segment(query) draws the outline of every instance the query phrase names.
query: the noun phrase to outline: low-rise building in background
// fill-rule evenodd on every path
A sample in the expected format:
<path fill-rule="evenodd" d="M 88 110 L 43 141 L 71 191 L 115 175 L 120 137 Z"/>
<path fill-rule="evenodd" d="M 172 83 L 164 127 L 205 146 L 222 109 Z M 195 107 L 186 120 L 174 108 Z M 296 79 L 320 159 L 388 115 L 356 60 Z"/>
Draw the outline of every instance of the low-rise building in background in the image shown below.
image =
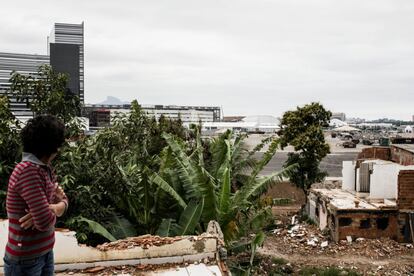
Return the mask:
<path fill-rule="evenodd" d="M 162 115 L 171 119 L 180 119 L 186 127 L 192 124 L 219 122 L 221 119 L 221 107 L 197 106 L 187 106 L 165 105 L 140 105 L 145 113 L 156 118 L 158 120 Z M 83 107 L 83 116 L 90 118 L 90 128 L 99 128 L 109 126 L 116 115 L 122 113 L 126 114 L 130 112 L 131 104 L 116 105 L 88 104 Z"/>
<path fill-rule="evenodd" d="M 328 230 L 335 241 L 352 238 L 374 238 L 387 237 L 402 242 L 412 242 L 414 238 L 414 146 L 393 145 L 389 147 L 372 147 L 363 149 L 356 161 L 343 161 L 343 178 L 342 187 L 338 189 L 320 188 L 311 189 L 308 198 L 307 210 L 310 217 L 315 220 L 321 230 Z"/>

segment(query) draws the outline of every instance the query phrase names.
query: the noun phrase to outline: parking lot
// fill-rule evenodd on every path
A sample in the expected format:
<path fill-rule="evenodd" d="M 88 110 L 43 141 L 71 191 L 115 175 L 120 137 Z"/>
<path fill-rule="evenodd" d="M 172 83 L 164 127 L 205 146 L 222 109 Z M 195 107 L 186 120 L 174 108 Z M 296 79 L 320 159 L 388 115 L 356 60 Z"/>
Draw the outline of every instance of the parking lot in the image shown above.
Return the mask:
<path fill-rule="evenodd" d="M 362 149 L 371 146 L 367 146 L 359 144 L 354 148 L 343 148 L 341 145 L 343 141 L 338 138 L 333 138 L 329 136 L 324 137 L 329 145 L 330 145 L 331 153 L 326 156 L 322 161 L 320 165 L 320 169 L 327 171 L 329 177 L 342 177 L 342 161 L 351 161 L 355 160 L 358 154 Z M 283 164 L 287 159 L 288 153 L 293 151 L 293 148 L 289 146 L 282 150 L 279 150 L 274 157 L 265 168 L 262 172 L 263 176 L 264 175 L 277 171 L 281 170 Z M 261 135 L 253 134 L 255 135 L 250 135 L 246 142 L 249 148 L 252 148 L 260 142 L 264 138 L 269 137 L 265 135 Z M 266 149 L 265 147 L 262 152 L 256 153 L 255 158 L 261 158 Z"/>

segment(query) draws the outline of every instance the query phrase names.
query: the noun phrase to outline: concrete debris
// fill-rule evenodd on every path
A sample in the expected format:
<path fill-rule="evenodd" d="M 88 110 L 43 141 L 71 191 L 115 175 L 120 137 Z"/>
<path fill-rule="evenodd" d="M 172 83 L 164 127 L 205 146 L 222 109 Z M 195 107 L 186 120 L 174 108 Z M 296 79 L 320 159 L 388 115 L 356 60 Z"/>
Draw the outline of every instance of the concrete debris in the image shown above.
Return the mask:
<path fill-rule="evenodd" d="M 283 225 L 283 221 L 279 220 L 276 220 L 275 223 L 276 226 L 282 226 Z"/>
<path fill-rule="evenodd" d="M 279 234 L 281 231 L 281 229 L 279 228 L 277 228 L 273 230 L 272 233 L 275 234 Z"/>
<path fill-rule="evenodd" d="M 344 255 L 363 256 L 372 259 L 390 258 L 397 254 L 414 253 L 414 246 L 410 244 L 399 243 L 389 238 L 374 239 L 356 238 L 355 241 L 349 236 L 350 240 L 341 240 L 337 243 L 333 242 L 328 233 L 324 233 L 319 230 L 317 226 L 301 223 L 290 228 L 287 226 L 273 230 L 267 239 L 267 246 L 270 248 L 278 248 L 279 253 L 288 255 L 293 254 L 303 255 L 305 256 L 309 254 L 339 256 Z"/>
<path fill-rule="evenodd" d="M 293 225 L 297 224 L 296 217 L 298 216 L 294 215 L 291 220 L 291 225 Z"/>
<path fill-rule="evenodd" d="M 206 233 L 210 235 L 217 236 L 220 240 L 224 240 L 224 236 L 222 231 L 218 222 L 214 221 L 210 221 L 207 228 Z"/>
<path fill-rule="evenodd" d="M 178 275 L 183 275 L 182 270 L 189 267 L 202 268 L 211 268 L 220 265 L 215 262 L 209 262 L 205 264 L 197 264 L 195 263 L 191 264 L 187 263 L 177 266 L 177 264 L 165 264 L 132 265 L 128 265 L 105 267 L 98 267 L 82 270 L 67 271 L 64 275 L 92 275 L 109 276 L 116 275 L 120 276 L 145 275 L 158 275 L 157 272 L 162 273 L 159 275 L 176 275 L 174 272 L 177 272 L 177 276 Z M 165 272 L 164 274 L 161 272 Z"/>
<path fill-rule="evenodd" d="M 97 266 L 97 267 L 90 268 L 86 270 L 85 271 L 85 272 L 90 273 L 97 273 L 102 271 L 105 270 L 105 267 L 101 266 Z"/>
<path fill-rule="evenodd" d="M 311 188 L 316 189 L 338 189 L 342 188 L 342 180 L 327 180 L 322 183 L 316 183 L 312 184 Z"/>
<path fill-rule="evenodd" d="M 317 245 L 317 240 L 313 239 L 307 241 L 307 245 L 314 247 L 318 246 Z"/>
<path fill-rule="evenodd" d="M 348 242 L 348 243 L 352 243 L 353 240 L 351 236 L 346 236 L 346 238 Z"/>
<path fill-rule="evenodd" d="M 106 243 L 97 246 L 97 250 L 98 249 L 102 251 L 115 250 L 119 250 L 130 249 L 136 247 L 140 247 L 144 249 L 147 249 L 153 246 L 160 246 L 173 243 L 179 241 L 183 239 L 183 237 L 163 237 L 147 235 L 137 237 L 133 237 L 122 240 L 118 240 L 114 242 Z"/>
<path fill-rule="evenodd" d="M 301 228 L 300 227 L 299 225 L 296 225 L 292 227 L 291 230 L 292 231 L 297 231 Z"/>

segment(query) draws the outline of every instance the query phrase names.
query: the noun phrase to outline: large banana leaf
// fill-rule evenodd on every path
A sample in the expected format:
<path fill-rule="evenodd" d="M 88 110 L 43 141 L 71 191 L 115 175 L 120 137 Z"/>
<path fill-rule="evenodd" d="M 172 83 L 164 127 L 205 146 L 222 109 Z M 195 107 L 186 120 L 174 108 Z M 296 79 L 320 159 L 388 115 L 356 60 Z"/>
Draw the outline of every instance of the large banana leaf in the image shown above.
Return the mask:
<path fill-rule="evenodd" d="M 195 165 L 195 178 L 193 184 L 200 193 L 200 198 L 203 198 L 205 207 L 203 211 L 202 216 L 203 221 L 208 222 L 211 220 L 217 219 L 217 215 L 218 211 L 217 205 L 218 197 L 217 199 L 216 188 L 217 188 L 216 181 L 209 173 L 205 168 Z"/>
<path fill-rule="evenodd" d="M 223 177 L 222 176 L 225 170 L 229 168 L 231 168 L 232 156 L 232 146 L 230 141 L 229 140 L 225 140 L 224 142 L 225 148 L 225 153 L 223 157 L 222 163 L 218 171 L 217 170 L 217 175 L 214 176 L 219 179 Z"/>
<path fill-rule="evenodd" d="M 193 185 L 194 179 L 195 174 L 193 169 L 194 169 L 191 165 L 191 160 L 185 152 L 185 150 L 174 138 L 174 137 L 168 134 L 164 133 L 163 136 L 169 147 L 173 153 L 174 156 L 172 162 L 172 170 L 178 175 L 183 187 L 186 194 L 187 199 L 191 200 L 196 199 L 201 197 L 201 192 Z"/>
<path fill-rule="evenodd" d="M 251 182 L 253 182 L 258 174 L 262 171 L 264 167 L 268 164 L 275 154 L 280 144 L 280 140 L 278 139 L 274 139 L 269 146 L 269 148 L 264 154 L 262 158 L 255 167 L 251 175 Z"/>
<path fill-rule="evenodd" d="M 266 236 L 261 230 L 255 237 L 252 242 L 251 249 L 252 250 L 250 260 L 250 264 L 252 268 L 254 258 L 256 253 L 257 248 L 262 246 L 265 240 Z"/>
<path fill-rule="evenodd" d="M 219 212 L 220 216 L 223 214 L 227 213 L 230 205 L 231 182 L 230 175 L 230 169 L 227 168 L 224 172 L 223 177 L 221 183 L 220 199 L 219 204 Z"/>
<path fill-rule="evenodd" d="M 165 237 L 169 236 L 173 225 L 172 223 L 172 219 L 163 219 L 156 233 L 156 235 L 163 237 Z"/>
<path fill-rule="evenodd" d="M 216 218 L 217 210 L 216 188 L 215 179 L 205 168 L 191 159 L 185 152 L 183 148 L 171 135 L 164 134 L 164 138 L 166 139 L 167 143 L 174 154 L 175 172 L 178 173 L 180 179 L 187 196 L 187 200 L 199 200 L 204 197 L 205 207 L 203 210 L 203 218 L 207 221 Z"/>
<path fill-rule="evenodd" d="M 185 150 L 176 140 L 172 135 L 167 133 L 163 133 L 163 137 L 175 155 L 182 161 L 184 166 L 189 167 L 189 164 L 190 160 L 185 152 Z"/>
<path fill-rule="evenodd" d="M 201 139 L 201 132 L 198 128 L 197 130 L 196 143 L 197 146 L 196 149 L 198 156 L 198 163 L 199 165 L 204 167 L 204 159 L 203 152 L 204 150 L 203 145 Z"/>
<path fill-rule="evenodd" d="M 232 134 L 230 130 L 227 131 L 227 132 L 212 140 L 210 145 L 211 159 L 211 166 L 210 171 L 213 176 L 220 179 L 220 177 L 218 177 L 220 169 L 225 162 L 227 155 L 229 152 L 228 143 L 227 145 L 226 141 L 229 141 Z"/>
<path fill-rule="evenodd" d="M 238 207 L 248 203 L 251 196 L 256 196 L 268 189 L 272 185 L 283 181 L 289 174 L 296 165 L 292 165 L 278 172 L 276 172 L 267 176 L 259 177 L 254 180 L 249 182 L 248 185 L 243 186 L 240 190 L 237 191 L 234 197 L 234 201 L 235 205 L 233 207 L 237 208 Z"/>
<path fill-rule="evenodd" d="M 146 173 L 147 171 L 150 175 L 149 179 L 151 183 L 155 184 L 165 192 L 169 194 L 173 198 L 174 198 L 181 207 L 185 209 L 187 205 L 181 197 L 165 180 L 159 175 L 155 172 L 151 172 L 150 169 L 146 168 Z"/>
<path fill-rule="evenodd" d="M 87 219 L 83 217 L 78 217 L 73 220 L 79 222 L 84 222 L 88 225 L 90 230 L 95 233 L 107 239 L 112 242 L 115 241 L 116 241 L 116 239 L 107 229 L 97 222 L 92 220 Z"/>
<path fill-rule="evenodd" d="M 124 217 L 114 213 L 111 218 L 111 220 L 107 228 L 113 236 L 117 239 L 123 239 L 129 237 L 133 237 L 137 236 L 137 231 L 135 227 L 129 220 Z"/>
<path fill-rule="evenodd" d="M 204 206 L 204 199 L 203 199 L 199 202 L 198 202 L 194 200 L 189 203 L 186 208 L 181 215 L 177 226 L 176 224 L 173 231 L 175 235 L 179 236 L 184 235 L 193 234 L 195 229 L 199 222 Z"/>

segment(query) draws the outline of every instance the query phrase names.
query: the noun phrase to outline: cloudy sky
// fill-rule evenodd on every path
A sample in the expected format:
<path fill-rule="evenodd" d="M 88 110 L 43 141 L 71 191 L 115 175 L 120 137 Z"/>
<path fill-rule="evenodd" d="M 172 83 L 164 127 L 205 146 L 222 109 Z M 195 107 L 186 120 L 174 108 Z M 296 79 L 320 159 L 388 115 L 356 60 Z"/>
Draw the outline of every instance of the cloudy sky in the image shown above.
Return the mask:
<path fill-rule="evenodd" d="M 144 104 L 207 105 L 222 106 L 225 115 L 251 115 L 266 114 L 278 116 L 287 110 L 317 100 L 333 111 L 343 111 L 350 117 L 362 117 L 367 118 L 390 117 L 409 120 L 414 113 L 414 0 L 222 0 L 117 0 L 61 0 L 21 1 L 17 0 L 2 2 L 0 12 L 0 51 L 46 54 L 46 38 L 54 22 L 85 23 L 85 95 L 87 103 L 99 103 L 111 94 L 127 102 L 135 98 Z"/>

